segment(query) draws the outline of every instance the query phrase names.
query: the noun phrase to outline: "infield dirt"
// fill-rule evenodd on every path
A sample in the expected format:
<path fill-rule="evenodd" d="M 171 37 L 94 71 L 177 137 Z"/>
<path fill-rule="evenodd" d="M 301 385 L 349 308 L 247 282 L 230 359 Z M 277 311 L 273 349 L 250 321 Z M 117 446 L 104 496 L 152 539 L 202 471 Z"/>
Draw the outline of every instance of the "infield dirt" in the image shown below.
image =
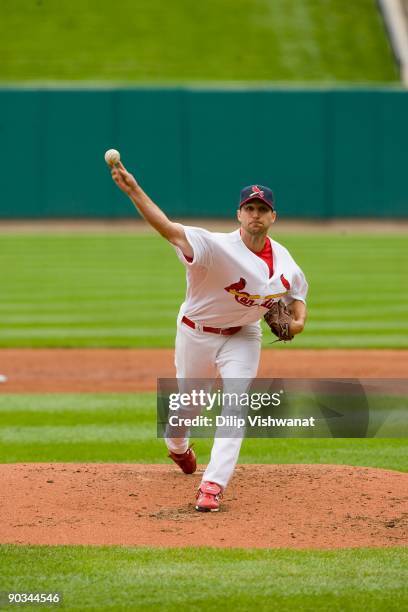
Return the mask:
<path fill-rule="evenodd" d="M 0 386 L 1 393 L 91 392 L 132 392 L 156 390 L 157 378 L 175 378 L 174 353 L 172 349 L 1 349 L 0 354 L 0 372 L 8 377 L 8 381 Z M 408 351 L 400 350 L 322 350 L 293 349 L 286 351 L 263 350 L 258 378 L 408 378 Z"/>

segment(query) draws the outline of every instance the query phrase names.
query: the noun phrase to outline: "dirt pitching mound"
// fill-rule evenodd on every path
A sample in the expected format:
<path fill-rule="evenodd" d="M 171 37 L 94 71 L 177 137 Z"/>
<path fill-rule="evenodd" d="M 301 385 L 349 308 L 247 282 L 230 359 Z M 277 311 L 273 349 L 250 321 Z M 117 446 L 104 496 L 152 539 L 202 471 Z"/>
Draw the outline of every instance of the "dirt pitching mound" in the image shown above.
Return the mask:
<path fill-rule="evenodd" d="M 408 544 L 408 475 L 400 472 L 359 467 L 324 465 L 244 465 L 238 466 L 219 513 L 202 514 L 194 511 L 194 493 L 200 481 L 202 467 L 194 476 L 184 476 L 175 466 L 128 464 L 2 464 L 0 468 L 2 487 L 1 499 L 0 542 L 20 544 L 80 545 L 195 546 L 272 548 L 279 547 L 324 549 L 367 546 L 383 547 Z"/>

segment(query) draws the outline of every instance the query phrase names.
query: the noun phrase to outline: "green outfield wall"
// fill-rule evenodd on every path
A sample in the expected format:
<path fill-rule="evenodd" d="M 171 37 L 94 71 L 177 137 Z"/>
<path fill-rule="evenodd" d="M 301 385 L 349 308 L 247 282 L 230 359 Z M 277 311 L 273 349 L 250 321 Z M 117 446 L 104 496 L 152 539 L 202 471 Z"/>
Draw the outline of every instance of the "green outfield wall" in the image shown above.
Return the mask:
<path fill-rule="evenodd" d="M 408 92 L 397 89 L 225 89 L 183 88 L 95 89 L 23 89 L 4 88 L 0 90 L 1 186 L 0 216 L 4 218 L 29 217 L 124 217 L 133 215 L 132 208 L 111 182 L 103 157 L 105 149 L 116 148 L 121 151 L 123 160 L 145 189 L 171 216 L 230 217 L 236 207 L 240 186 L 253 183 L 268 184 L 275 190 L 278 211 L 284 217 L 328 218 L 337 217 L 408 217 Z"/>

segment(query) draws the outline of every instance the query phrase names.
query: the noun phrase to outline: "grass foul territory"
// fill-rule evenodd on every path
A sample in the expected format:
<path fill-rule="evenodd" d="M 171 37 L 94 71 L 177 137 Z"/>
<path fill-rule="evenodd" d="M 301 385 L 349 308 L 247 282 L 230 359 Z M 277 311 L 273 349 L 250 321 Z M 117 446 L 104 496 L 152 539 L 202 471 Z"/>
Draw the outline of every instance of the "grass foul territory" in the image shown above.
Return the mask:
<path fill-rule="evenodd" d="M 199 2 L 188 0 L 173 0 L 167 3 L 160 0 L 122 0 L 120 6 L 107 0 L 69 1 L 31 0 L 0 0 L 0 81 L 66 80 L 153 82 L 212 81 L 323 81 L 374 82 L 399 81 L 398 73 L 375 0 L 362 0 L 346 3 L 341 0 L 222 0 L 206 0 Z"/>
<path fill-rule="evenodd" d="M 185 295 L 185 272 L 172 247 L 162 239 L 151 234 L 129 235 L 64 235 L 2 235 L 0 250 L 0 347 L 172 347 L 174 343 L 177 311 Z M 408 286 L 406 280 L 407 255 L 405 235 L 340 235 L 279 235 L 279 242 L 287 247 L 306 274 L 310 287 L 308 299 L 309 317 L 305 332 L 283 348 L 408 348 L 408 321 L 407 314 Z M 265 332 L 264 347 L 270 347 L 270 334 Z M 282 350 L 279 343 L 273 345 L 274 350 Z"/>

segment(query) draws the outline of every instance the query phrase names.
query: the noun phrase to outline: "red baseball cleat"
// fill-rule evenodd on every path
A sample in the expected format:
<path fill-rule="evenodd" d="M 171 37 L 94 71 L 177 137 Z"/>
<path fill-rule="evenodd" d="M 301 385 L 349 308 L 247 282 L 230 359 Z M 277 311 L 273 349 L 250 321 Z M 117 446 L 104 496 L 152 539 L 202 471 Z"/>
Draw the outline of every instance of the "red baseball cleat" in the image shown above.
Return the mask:
<path fill-rule="evenodd" d="M 197 500 L 195 508 L 197 511 L 204 512 L 215 512 L 219 510 L 219 502 L 222 497 L 222 489 L 217 483 L 205 481 L 200 484 L 197 495 Z"/>
<path fill-rule="evenodd" d="M 197 470 L 196 456 L 192 447 L 189 447 L 187 451 L 181 454 L 177 454 L 169 450 L 169 456 L 181 469 L 185 474 L 192 474 Z"/>

